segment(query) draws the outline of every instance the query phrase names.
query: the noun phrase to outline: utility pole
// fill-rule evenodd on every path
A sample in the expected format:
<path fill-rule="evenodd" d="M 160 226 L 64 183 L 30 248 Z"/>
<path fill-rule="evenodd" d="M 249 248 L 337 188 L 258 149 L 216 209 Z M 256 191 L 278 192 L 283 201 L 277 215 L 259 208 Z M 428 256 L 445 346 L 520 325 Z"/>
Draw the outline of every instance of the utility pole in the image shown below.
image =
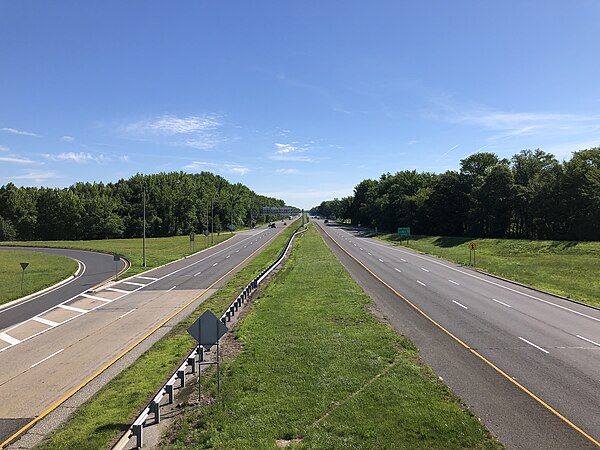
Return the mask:
<path fill-rule="evenodd" d="M 211 200 L 211 245 L 215 244 L 214 243 L 214 195 Z"/>
<path fill-rule="evenodd" d="M 146 267 L 147 263 L 146 262 L 146 197 L 145 182 L 143 185 L 143 267 Z"/>

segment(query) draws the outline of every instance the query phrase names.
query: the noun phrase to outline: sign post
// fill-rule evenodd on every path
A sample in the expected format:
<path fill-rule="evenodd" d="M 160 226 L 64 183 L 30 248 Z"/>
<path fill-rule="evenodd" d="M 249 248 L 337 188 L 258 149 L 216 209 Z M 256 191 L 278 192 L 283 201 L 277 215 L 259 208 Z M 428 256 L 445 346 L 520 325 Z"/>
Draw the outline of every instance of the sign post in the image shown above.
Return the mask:
<path fill-rule="evenodd" d="M 194 249 L 195 233 L 192 231 L 190 234 L 190 251 L 192 251 L 192 253 Z"/>
<path fill-rule="evenodd" d="M 21 290 L 21 294 L 23 294 L 24 284 L 24 279 L 25 269 L 28 267 L 29 263 L 27 262 L 21 262 L 20 265 L 22 269 L 22 273 Z"/>
<path fill-rule="evenodd" d="M 118 273 L 118 263 L 120 260 L 120 256 L 118 255 L 113 255 L 113 260 L 115 263 L 115 281 L 117 281 Z"/>
<path fill-rule="evenodd" d="M 403 238 L 406 238 L 407 244 L 408 244 L 409 237 L 411 236 L 411 232 L 410 227 L 398 227 L 398 235 L 400 238 L 401 243 L 402 242 Z"/>
<path fill-rule="evenodd" d="M 475 255 L 477 247 L 475 243 L 474 242 L 470 242 L 472 243 L 467 244 L 467 248 L 468 247 L 470 251 L 469 258 L 469 264 L 471 265 L 475 265 Z M 472 264 L 471 262 L 472 260 Z"/>
<path fill-rule="evenodd" d="M 220 369 L 219 352 L 220 354 L 219 342 L 220 338 L 229 330 L 210 310 L 206 310 L 195 323 L 190 326 L 187 331 L 199 344 L 198 393 L 199 404 L 201 400 L 200 374 L 202 365 L 213 364 L 217 364 L 217 375 L 218 387 L 217 398 L 220 398 Z M 215 343 L 217 347 L 216 358 L 216 362 L 203 362 L 203 350 L 209 350 Z"/>

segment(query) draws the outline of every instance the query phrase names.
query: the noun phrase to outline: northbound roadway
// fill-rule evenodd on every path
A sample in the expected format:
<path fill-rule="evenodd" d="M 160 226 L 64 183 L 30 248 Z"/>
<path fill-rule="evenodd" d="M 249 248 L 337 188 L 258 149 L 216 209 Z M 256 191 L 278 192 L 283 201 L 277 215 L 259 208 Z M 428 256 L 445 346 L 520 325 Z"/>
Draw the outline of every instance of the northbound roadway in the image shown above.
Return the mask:
<path fill-rule="evenodd" d="M 600 311 L 595 309 L 486 275 L 471 269 L 364 236 L 356 229 L 316 221 L 328 244 L 352 275 L 371 296 L 392 326 L 414 342 L 424 359 L 433 369 L 507 447 L 529 449 L 553 449 L 598 448 L 600 439 Z"/>

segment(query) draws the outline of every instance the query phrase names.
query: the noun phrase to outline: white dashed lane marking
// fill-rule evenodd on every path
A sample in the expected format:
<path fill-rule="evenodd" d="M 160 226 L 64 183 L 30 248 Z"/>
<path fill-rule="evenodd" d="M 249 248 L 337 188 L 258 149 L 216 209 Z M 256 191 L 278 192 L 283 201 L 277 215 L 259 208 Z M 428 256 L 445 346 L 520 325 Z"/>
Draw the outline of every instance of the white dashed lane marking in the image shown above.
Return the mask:
<path fill-rule="evenodd" d="M 417 283 L 421 284 L 422 286 L 426 286 L 426 284 L 418 280 L 417 279 Z"/>
<path fill-rule="evenodd" d="M 548 351 L 533 343 L 519 336 L 518 339 L 519 339 L 524 342 L 545 353 L 549 355 L 549 351 Z"/>
<path fill-rule="evenodd" d="M 452 302 L 461 307 L 465 309 L 468 309 L 468 307 L 454 300 L 452 300 Z"/>
<path fill-rule="evenodd" d="M 34 364 L 29 367 L 32 368 L 33 368 L 42 363 L 46 361 L 52 357 L 64 351 L 64 348 L 63 348 L 50 355 Z"/>
<path fill-rule="evenodd" d="M 493 301 L 497 303 L 501 304 L 506 307 L 511 308 L 511 305 L 508 304 L 493 298 L 492 299 Z"/>
<path fill-rule="evenodd" d="M 456 285 L 460 285 L 459 286 L 461 285 L 459 283 L 452 280 L 447 280 L 450 282 Z"/>

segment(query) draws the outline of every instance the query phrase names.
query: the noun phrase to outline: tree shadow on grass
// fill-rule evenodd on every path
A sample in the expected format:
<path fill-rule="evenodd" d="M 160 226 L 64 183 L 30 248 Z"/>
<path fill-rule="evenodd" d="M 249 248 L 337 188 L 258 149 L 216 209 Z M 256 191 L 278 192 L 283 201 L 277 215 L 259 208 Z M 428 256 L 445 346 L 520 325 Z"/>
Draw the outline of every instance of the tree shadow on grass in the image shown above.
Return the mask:
<path fill-rule="evenodd" d="M 463 245 L 473 240 L 475 238 L 467 237 L 447 237 L 443 236 L 435 239 L 432 244 L 438 247 L 447 248 L 459 246 Z"/>
<path fill-rule="evenodd" d="M 551 245 L 550 244 L 550 248 L 557 249 L 562 249 L 560 250 L 569 249 L 575 247 L 580 242 L 576 241 L 553 241 Z"/>

